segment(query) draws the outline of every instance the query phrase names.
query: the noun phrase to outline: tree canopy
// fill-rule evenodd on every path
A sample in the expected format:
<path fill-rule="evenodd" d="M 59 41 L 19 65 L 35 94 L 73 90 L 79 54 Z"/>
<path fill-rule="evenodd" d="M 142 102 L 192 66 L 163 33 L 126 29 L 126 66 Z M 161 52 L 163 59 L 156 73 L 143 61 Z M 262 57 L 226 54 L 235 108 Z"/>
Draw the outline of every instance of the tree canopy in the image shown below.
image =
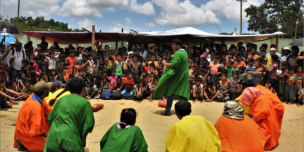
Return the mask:
<path fill-rule="evenodd" d="M 39 16 L 35 18 L 30 17 L 20 16 L 19 19 L 19 23 L 18 27 L 20 31 L 65 31 L 69 32 L 74 31 L 84 31 L 80 29 L 76 29 L 78 28 L 75 29 L 69 28 L 68 23 L 66 23 L 53 20 L 55 19 L 46 20 L 43 16 Z M 17 21 L 17 17 L 3 19 L 5 18 L 4 17 L 0 17 L 0 20 L 4 19 L 5 21 L 13 24 L 16 25 Z"/>
<path fill-rule="evenodd" d="M 246 17 L 249 17 L 248 24 L 248 30 L 258 32 L 261 34 L 269 33 L 273 33 L 279 31 L 286 33 L 286 37 L 291 38 L 295 37 L 296 24 L 298 20 L 297 31 L 297 37 L 303 37 L 303 23 L 304 19 L 303 14 L 303 0 L 265 0 L 265 2 L 259 6 L 252 5 L 245 10 L 246 14 Z"/>

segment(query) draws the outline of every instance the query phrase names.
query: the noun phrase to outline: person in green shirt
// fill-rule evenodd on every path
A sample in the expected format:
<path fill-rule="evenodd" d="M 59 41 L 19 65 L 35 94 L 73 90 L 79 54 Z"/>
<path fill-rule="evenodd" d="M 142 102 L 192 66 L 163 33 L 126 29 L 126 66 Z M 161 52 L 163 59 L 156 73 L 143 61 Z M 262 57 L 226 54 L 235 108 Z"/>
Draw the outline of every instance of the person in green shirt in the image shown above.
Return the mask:
<path fill-rule="evenodd" d="M 180 98 L 181 99 L 189 99 L 190 96 L 189 79 L 188 54 L 185 50 L 181 48 L 182 46 L 182 41 L 179 39 L 175 39 L 173 40 L 172 41 L 172 48 L 174 52 L 174 56 L 173 57 L 170 61 L 170 63 L 167 63 L 164 59 L 162 63 L 166 68 L 166 69 L 159 81 L 153 95 L 153 98 L 163 98 L 163 96 L 167 96 L 167 103 L 166 110 L 161 114 L 164 116 L 170 116 L 171 114 L 171 109 L 174 97 L 175 96 Z"/>
<path fill-rule="evenodd" d="M 228 61 L 226 67 L 225 68 L 227 71 L 228 77 L 226 77 L 230 80 L 232 77 L 235 70 L 232 66 L 234 62 L 232 61 Z"/>
<path fill-rule="evenodd" d="M 129 108 L 127 109 L 123 109 L 121 113 L 120 121 L 122 122 L 118 123 L 115 123 L 106 133 L 102 138 L 100 142 L 100 151 L 103 152 L 148 152 L 148 146 L 142 133 L 141 129 L 137 126 L 135 126 L 136 118 L 137 115 L 135 110 L 133 108 Z"/>
<path fill-rule="evenodd" d="M 69 81 L 66 87 L 68 87 L 71 94 L 61 97 L 55 105 L 51 113 L 49 114 L 48 119 L 50 125 L 50 129 L 45 144 L 44 148 L 44 152 L 61 152 L 65 151 L 76 152 L 85 152 L 84 148 L 86 145 L 86 138 L 88 133 L 92 132 L 94 127 L 95 123 L 94 117 L 90 102 L 84 98 L 79 95 L 84 94 L 84 87 L 85 85 L 82 79 L 76 77 Z"/>

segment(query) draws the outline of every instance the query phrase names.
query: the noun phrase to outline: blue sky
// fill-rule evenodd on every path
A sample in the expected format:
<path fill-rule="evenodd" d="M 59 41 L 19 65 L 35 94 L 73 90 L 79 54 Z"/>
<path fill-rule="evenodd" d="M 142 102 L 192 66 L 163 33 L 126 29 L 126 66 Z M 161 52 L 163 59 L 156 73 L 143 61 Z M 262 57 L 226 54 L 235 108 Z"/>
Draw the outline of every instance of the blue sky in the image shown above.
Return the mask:
<path fill-rule="evenodd" d="M 132 29 L 143 32 L 146 31 L 162 31 L 182 27 L 191 26 L 207 32 L 216 34 L 220 33 L 215 24 L 217 24 L 221 32 L 225 32 L 232 33 L 236 27 L 239 31 L 240 23 L 240 3 L 235 0 L 48 0 L 21 0 L 21 4 L 20 15 L 25 16 L 43 16 L 47 19 L 53 18 L 54 20 L 69 23 L 70 28 L 85 28 L 89 29 L 93 23 L 96 27 L 96 30 L 106 32 L 120 32 L 123 27 L 125 32 L 129 32 Z M 16 16 L 17 12 L 17 0 L 11 1 L 5 0 L 1 0 L 1 6 L 0 10 L 1 16 Z M 251 0 L 243 4 L 243 10 L 251 5 L 260 5 L 265 0 Z M 247 20 L 245 12 L 243 12 L 243 33 L 251 32 L 253 31 L 247 31 Z"/>

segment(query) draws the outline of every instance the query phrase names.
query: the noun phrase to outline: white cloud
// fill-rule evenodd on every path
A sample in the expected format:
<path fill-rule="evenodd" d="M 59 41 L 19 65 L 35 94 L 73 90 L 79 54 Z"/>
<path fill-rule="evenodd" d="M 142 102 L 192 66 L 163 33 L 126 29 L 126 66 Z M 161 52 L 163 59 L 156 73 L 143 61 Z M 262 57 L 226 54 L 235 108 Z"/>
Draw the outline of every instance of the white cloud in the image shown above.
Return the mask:
<path fill-rule="evenodd" d="M 86 18 L 82 20 L 80 20 L 77 22 L 79 30 L 80 29 L 85 28 L 91 31 L 92 28 L 93 27 L 91 26 L 96 24 L 92 21 Z M 96 29 L 97 29 L 96 25 L 95 28 Z"/>
<path fill-rule="evenodd" d="M 117 7 L 128 7 L 129 1 L 130 0 L 87 0 L 89 5 L 92 6 L 97 7 L 95 8 L 100 8 L 107 9 Z"/>
<path fill-rule="evenodd" d="M 233 21 L 239 21 L 240 19 L 240 2 L 235 0 L 224 0 L 226 1 L 220 0 L 212 0 L 201 6 L 203 9 L 207 9 L 216 12 L 218 15 L 222 15 L 229 19 Z M 243 2 L 243 11 L 242 16 L 243 18 L 243 22 L 247 22 L 248 20 L 248 18 L 246 18 L 246 14 L 244 10 L 250 6 L 251 5 L 259 5 L 264 2 L 261 0 L 249 0 L 251 1 Z"/>
<path fill-rule="evenodd" d="M 147 27 L 155 27 L 156 25 L 152 22 L 143 22 L 142 24 Z"/>
<path fill-rule="evenodd" d="M 82 0 L 66 0 L 63 4 L 60 10 L 59 11 L 58 15 L 65 16 L 85 16 L 102 17 L 102 16 L 96 8 L 92 8 L 87 2 L 88 1 Z"/>
<path fill-rule="evenodd" d="M 146 15 L 155 15 L 155 11 L 153 5 L 153 3 L 151 2 L 146 2 L 143 4 L 141 4 L 137 3 L 137 0 L 131 0 L 130 5 L 129 7 L 131 11 L 138 13 L 140 13 Z"/>
<path fill-rule="evenodd" d="M 76 20 L 72 17 L 71 20 L 73 22 Z"/>
<path fill-rule="evenodd" d="M 155 16 L 155 22 L 159 24 L 160 25 L 167 25 L 180 27 L 181 26 L 191 26 L 200 25 L 206 23 L 220 23 L 220 19 L 218 18 L 214 12 L 208 9 L 204 9 L 201 7 L 197 7 L 190 2 L 190 0 L 185 0 L 182 2 L 177 1 L 179 0 L 154 0 L 155 4 L 161 8 L 160 16 L 159 14 L 156 18 Z"/>
<path fill-rule="evenodd" d="M 128 17 L 125 18 L 125 23 L 128 24 L 132 24 L 132 22 L 130 18 Z"/>

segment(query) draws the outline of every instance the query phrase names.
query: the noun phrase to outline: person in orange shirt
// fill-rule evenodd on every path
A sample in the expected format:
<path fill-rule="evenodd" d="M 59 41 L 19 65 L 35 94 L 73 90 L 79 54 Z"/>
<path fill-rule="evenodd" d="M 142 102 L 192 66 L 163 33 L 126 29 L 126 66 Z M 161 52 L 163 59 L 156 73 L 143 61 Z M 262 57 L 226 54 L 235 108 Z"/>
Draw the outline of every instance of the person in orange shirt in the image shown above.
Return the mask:
<path fill-rule="evenodd" d="M 77 51 L 73 50 L 70 50 L 70 57 L 69 57 L 65 60 L 70 63 L 70 67 L 71 71 L 72 71 L 76 70 L 74 68 L 76 63 L 77 57 L 75 56 L 75 52 Z"/>
<path fill-rule="evenodd" d="M 240 66 L 246 67 L 246 65 L 244 61 L 241 61 L 242 57 L 241 54 L 238 53 L 236 56 L 236 63 L 235 61 L 233 67 L 236 68 L 242 67 Z"/>
<path fill-rule="evenodd" d="M 47 83 L 43 81 L 39 81 L 39 82 L 35 84 L 33 90 L 34 94 L 30 95 L 26 101 L 25 101 L 20 110 L 16 121 L 14 139 L 14 147 L 21 151 L 26 151 L 24 150 L 33 151 L 43 151 L 46 140 L 50 127 L 47 118 L 50 113 L 52 109 L 46 102 L 44 99 L 49 93 L 52 86 L 52 82 Z"/>
<path fill-rule="evenodd" d="M 224 106 L 224 111 L 222 115 L 218 120 L 215 125 L 215 127 L 218 132 L 221 142 L 222 152 L 264 152 L 264 146 L 266 142 L 266 138 L 265 138 L 260 130 L 258 125 L 248 116 L 243 114 L 244 111 L 242 107 L 239 102 L 233 101 L 227 101 Z"/>
<path fill-rule="evenodd" d="M 258 56 L 256 49 L 257 51 L 257 45 L 256 44 L 252 44 L 251 55 L 248 56 L 247 60 L 248 62 L 250 58 L 253 58 L 255 60 L 259 59 L 259 54 Z"/>

